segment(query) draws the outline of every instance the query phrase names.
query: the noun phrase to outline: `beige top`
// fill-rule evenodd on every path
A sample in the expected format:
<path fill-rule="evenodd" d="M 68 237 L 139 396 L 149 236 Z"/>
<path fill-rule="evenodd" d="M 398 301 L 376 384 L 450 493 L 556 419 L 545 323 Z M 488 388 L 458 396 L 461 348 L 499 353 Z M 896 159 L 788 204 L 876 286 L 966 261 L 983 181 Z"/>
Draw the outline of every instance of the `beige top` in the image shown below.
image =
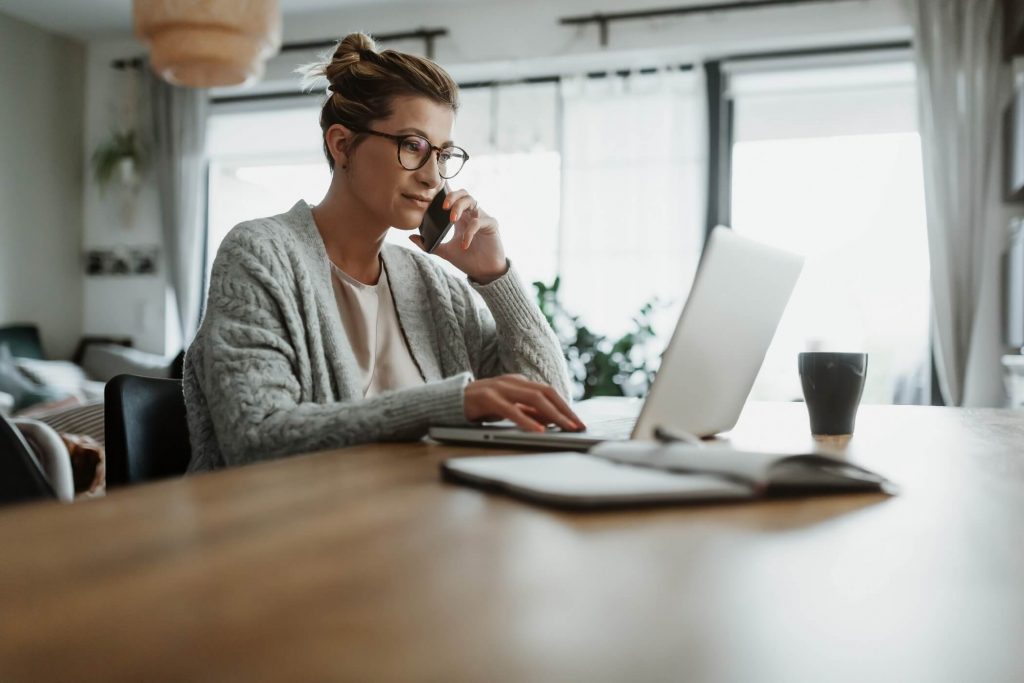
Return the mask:
<path fill-rule="evenodd" d="M 370 397 L 390 390 L 422 385 L 424 380 L 411 354 L 400 326 L 388 280 L 386 269 L 382 266 L 380 278 L 376 284 L 368 285 L 354 279 L 332 263 L 332 286 L 343 326 L 363 378 L 362 386 L 364 397 Z"/>

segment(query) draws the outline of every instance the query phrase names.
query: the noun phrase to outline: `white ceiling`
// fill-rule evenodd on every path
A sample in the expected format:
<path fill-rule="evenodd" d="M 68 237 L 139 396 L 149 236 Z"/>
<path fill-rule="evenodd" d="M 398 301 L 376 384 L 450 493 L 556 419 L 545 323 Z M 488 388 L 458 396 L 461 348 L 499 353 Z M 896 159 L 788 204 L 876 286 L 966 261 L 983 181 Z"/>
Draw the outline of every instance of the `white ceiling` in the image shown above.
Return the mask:
<path fill-rule="evenodd" d="M 0 13 L 14 17 L 49 31 L 70 36 L 82 40 L 104 37 L 125 37 L 131 34 L 131 0 L 0 0 Z M 280 0 L 283 15 L 296 14 L 331 8 L 404 1 L 400 0 Z"/>

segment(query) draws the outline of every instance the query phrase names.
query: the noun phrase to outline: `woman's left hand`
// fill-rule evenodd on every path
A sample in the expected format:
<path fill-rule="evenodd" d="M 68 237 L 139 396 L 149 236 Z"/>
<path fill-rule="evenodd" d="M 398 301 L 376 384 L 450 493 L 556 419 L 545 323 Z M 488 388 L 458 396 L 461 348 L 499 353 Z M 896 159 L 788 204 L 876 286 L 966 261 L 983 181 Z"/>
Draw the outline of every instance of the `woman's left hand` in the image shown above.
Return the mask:
<path fill-rule="evenodd" d="M 435 254 L 449 261 L 476 282 L 485 284 L 498 278 L 507 271 L 506 257 L 499 233 L 497 220 L 480 208 L 476 200 L 465 190 L 456 190 L 447 195 L 445 205 L 450 211 L 451 218 L 455 224 L 453 229 L 454 235 L 448 242 L 440 245 L 434 250 Z M 413 235 L 409 238 L 422 249 L 424 240 L 418 235 Z"/>

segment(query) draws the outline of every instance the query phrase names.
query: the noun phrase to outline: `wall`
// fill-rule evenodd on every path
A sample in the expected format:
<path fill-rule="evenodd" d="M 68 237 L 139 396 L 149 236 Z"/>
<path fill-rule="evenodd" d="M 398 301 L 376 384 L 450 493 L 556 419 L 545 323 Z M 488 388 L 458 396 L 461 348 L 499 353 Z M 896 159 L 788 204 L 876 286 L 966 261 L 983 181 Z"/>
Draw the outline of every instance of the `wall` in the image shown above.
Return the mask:
<path fill-rule="evenodd" d="M 762 9 L 748 12 L 626 22 L 612 27 L 610 45 L 603 50 L 598 44 L 597 27 L 562 27 L 557 20 L 563 16 L 647 8 L 658 4 L 642 0 L 553 0 L 546 2 L 450 2 L 380 3 L 286 17 L 284 25 L 285 42 L 334 38 L 356 29 L 377 33 L 407 31 L 422 27 L 447 27 L 450 35 L 438 40 L 436 58 L 460 81 L 515 78 L 533 74 L 571 73 L 597 69 L 656 65 L 748 51 L 871 41 L 904 40 L 910 35 L 907 21 L 899 0 L 878 0 Z M 135 336 L 137 346 L 158 352 L 175 353 L 175 341 L 163 338 L 174 328 L 165 321 L 172 313 L 166 304 L 164 271 L 157 275 L 133 279 L 87 278 L 84 303 L 87 331 L 115 332 Z M 108 66 L 112 58 L 141 55 L 145 50 L 131 39 L 89 43 L 85 143 L 88 152 L 100 141 L 112 118 L 111 103 L 117 88 L 117 73 Z M 113 203 L 103 199 L 89 179 L 86 189 L 85 239 L 88 246 L 101 246 L 117 243 L 150 243 L 159 241 L 155 197 L 151 187 L 144 187 L 132 228 L 119 227 Z M 295 88 L 294 67 L 314 56 L 290 53 L 275 58 L 268 67 L 267 79 L 253 90 L 275 90 Z M 422 42 L 408 40 L 390 46 L 421 53 Z"/>
<path fill-rule="evenodd" d="M 81 265 L 83 137 L 82 133 L 83 81 L 86 50 L 83 46 L 0 13 L 0 46 L 4 47 L 0 65 L 0 88 L 5 93 L 0 104 L 0 297 L 0 324 L 25 321 L 38 323 L 47 355 L 54 357 L 69 357 L 82 332 L 82 269 Z"/>
<path fill-rule="evenodd" d="M 83 295 L 84 329 L 87 334 L 130 336 L 137 348 L 156 353 L 175 353 L 169 347 L 167 318 L 174 313 L 166 303 L 167 289 L 166 265 L 161 261 L 156 274 L 92 276 L 84 278 Z M 133 195 L 116 186 L 101 190 L 90 172 L 85 178 L 84 201 L 84 243 L 85 249 L 161 245 L 158 202 L 151 174 L 144 174 L 139 192 Z M 84 143 L 87 156 L 106 140 L 114 129 L 126 123 L 122 94 L 127 86 L 127 74 L 110 67 L 114 58 L 143 54 L 143 47 L 130 38 L 122 41 L 91 43 L 88 47 L 84 120 Z"/>

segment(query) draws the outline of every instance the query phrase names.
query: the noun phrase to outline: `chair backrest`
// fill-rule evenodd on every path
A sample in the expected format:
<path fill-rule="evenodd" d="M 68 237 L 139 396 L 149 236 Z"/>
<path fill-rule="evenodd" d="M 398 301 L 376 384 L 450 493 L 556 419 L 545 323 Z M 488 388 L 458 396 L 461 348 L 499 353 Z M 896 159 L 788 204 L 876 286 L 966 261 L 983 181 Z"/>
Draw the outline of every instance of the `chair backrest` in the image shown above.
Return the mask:
<path fill-rule="evenodd" d="M 55 494 L 33 453 L 18 429 L 4 417 L 0 415 L 0 504 L 14 503 L 43 498 L 55 498 Z"/>
<path fill-rule="evenodd" d="M 45 359 L 38 329 L 34 324 L 26 323 L 0 326 L 0 344 L 7 344 L 13 356 L 43 360 Z"/>
<path fill-rule="evenodd" d="M 108 487 L 144 482 L 184 474 L 190 461 L 191 453 L 181 380 L 147 378 L 131 375 L 118 375 L 107 383 L 105 389 L 105 407 L 106 473 Z"/>

